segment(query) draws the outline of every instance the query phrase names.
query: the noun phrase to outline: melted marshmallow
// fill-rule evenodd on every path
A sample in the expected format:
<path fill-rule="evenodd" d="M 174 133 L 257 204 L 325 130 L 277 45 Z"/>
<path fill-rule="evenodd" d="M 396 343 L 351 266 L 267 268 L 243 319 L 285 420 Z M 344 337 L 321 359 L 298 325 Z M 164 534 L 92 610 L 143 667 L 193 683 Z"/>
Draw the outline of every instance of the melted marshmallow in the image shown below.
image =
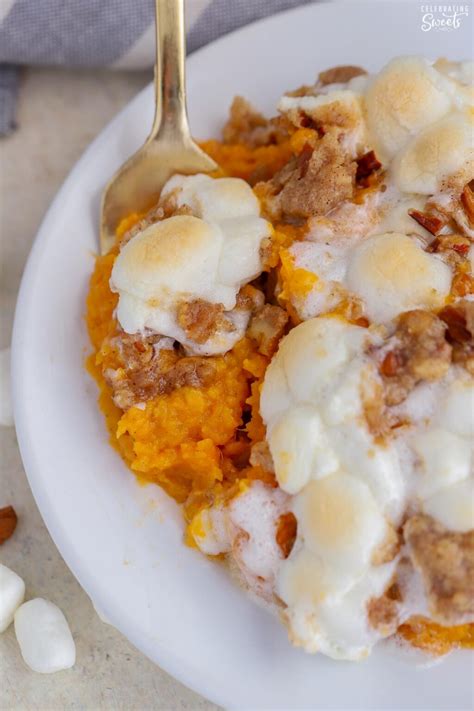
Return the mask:
<path fill-rule="evenodd" d="M 248 323 L 249 313 L 234 309 L 238 291 L 243 285 L 257 276 L 261 272 L 260 244 L 270 233 L 270 224 L 259 217 L 259 204 L 250 187 L 243 180 L 231 178 L 213 179 L 205 175 L 173 176 L 162 191 L 162 199 L 174 196 L 178 207 L 185 205 L 192 209 L 193 215 L 177 215 L 151 225 L 131 239 L 122 249 L 115 262 L 111 279 L 111 289 L 119 293 L 117 317 L 123 329 L 129 333 L 142 332 L 147 329 L 178 340 L 192 352 L 207 354 L 220 353 L 229 350 L 242 336 Z M 189 340 L 177 321 L 177 308 L 180 303 L 197 299 L 223 305 L 231 320 L 234 330 L 225 329 L 217 333 L 201 346 Z"/>
<path fill-rule="evenodd" d="M 267 427 L 268 439 L 279 487 L 294 496 L 291 507 L 298 523 L 297 539 L 290 557 L 280 565 L 276 591 L 288 607 L 285 612 L 292 640 L 309 651 L 322 651 L 336 658 L 360 658 L 368 653 L 378 636 L 369 626 L 365 607 L 370 598 L 382 593 L 393 572 L 393 565 L 373 566 L 371 560 L 377 547 L 382 545 L 390 529 L 389 518 L 398 519 L 404 505 L 404 487 L 396 454 L 389 445 L 380 446 L 369 431 L 363 413 L 363 391 L 378 378 L 365 353 L 367 346 L 377 340 L 368 330 L 348 324 L 337 318 L 316 318 L 300 324 L 284 338 L 267 371 L 261 395 L 261 413 Z"/>
<path fill-rule="evenodd" d="M 474 97 L 472 63 L 458 63 L 441 60 L 434 64 L 420 57 L 401 57 L 391 61 L 376 75 L 358 77 L 346 83 L 317 87 L 318 96 L 282 97 L 278 109 L 299 126 L 301 111 L 315 120 L 335 128 L 350 154 L 356 146 L 358 154 L 374 148 L 384 170 L 380 190 L 370 190 L 361 200 L 343 202 L 327 214 L 311 219 L 305 242 L 294 244 L 290 249 L 296 267 L 309 270 L 318 278 L 308 294 L 289 294 L 290 301 L 302 320 L 345 307 L 348 302 L 357 302 L 370 320 L 385 321 L 410 308 L 439 308 L 449 293 L 453 274 L 440 258 L 424 251 L 434 236 L 409 215 L 410 210 L 427 210 L 427 198 L 433 195 L 432 202 L 451 213 L 464 234 L 474 235 L 458 199 L 461 187 L 474 177 L 473 116 Z M 408 242 L 407 237 L 418 237 L 422 239 Z"/>
<path fill-rule="evenodd" d="M 411 445 L 417 456 L 415 463 L 414 479 L 416 483 L 415 492 L 424 511 L 438 520 L 448 529 L 461 532 L 474 529 L 474 381 L 462 372 L 444 388 L 426 425 L 418 428 L 411 438 Z"/>
<path fill-rule="evenodd" d="M 451 109 L 452 101 L 449 90 L 449 81 L 432 67 L 427 60 L 419 57 L 401 57 L 393 60 L 386 65 L 379 74 L 374 77 L 366 95 L 367 123 L 378 154 L 385 160 L 392 158 L 406 144 L 410 137 L 416 134 L 429 124 L 443 117 Z"/>

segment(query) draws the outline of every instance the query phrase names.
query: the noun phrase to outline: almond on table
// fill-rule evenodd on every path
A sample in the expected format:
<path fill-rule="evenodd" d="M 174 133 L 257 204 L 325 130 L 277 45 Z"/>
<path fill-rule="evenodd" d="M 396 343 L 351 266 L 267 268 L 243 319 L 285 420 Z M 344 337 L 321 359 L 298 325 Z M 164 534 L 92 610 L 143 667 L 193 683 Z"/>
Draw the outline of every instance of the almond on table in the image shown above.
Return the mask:
<path fill-rule="evenodd" d="M 0 545 L 9 539 L 13 534 L 16 528 L 18 519 L 15 510 L 12 506 L 7 506 L 0 509 Z"/>

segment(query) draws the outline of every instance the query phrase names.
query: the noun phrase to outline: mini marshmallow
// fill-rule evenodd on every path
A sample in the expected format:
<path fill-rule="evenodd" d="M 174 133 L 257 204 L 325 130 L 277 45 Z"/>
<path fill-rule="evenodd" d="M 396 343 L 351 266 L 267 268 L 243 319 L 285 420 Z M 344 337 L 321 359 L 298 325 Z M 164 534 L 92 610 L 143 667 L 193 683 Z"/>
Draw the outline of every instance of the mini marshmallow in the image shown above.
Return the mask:
<path fill-rule="evenodd" d="M 285 613 L 292 639 L 310 652 L 319 650 L 339 658 L 356 658 L 367 653 L 377 638 L 366 622 L 366 604 L 375 592 L 387 586 L 393 574 L 393 565 L 374 567 L 372 558 L 377 548 L 385 542 L 390 530 L 388 522 L 391 516 L 398 520 L 405 502 L 405 488 L 395 450 L 387 443 L 378 443 L 365 422 L 363 395 L 375 391 L 379 377 L 367 354 L 370 345 L 376 343 L 378 336 L 366 328 L 353 325 L 338 317 L 318 317 L 299 324 L 282 341 L 266 372 L 261 394 L 260 411 L 267 428 L 267 439 L 272 456 L 277 480 L 283 490 L 293 495 L 291 509 L 297 520 L 297 538 L 290 556 L 280 564 L 277 580 L 277 593 L 287 606 Z M 355 603 L 357 607 L 356 616 L 351 620 Z"/>
<path fill-rule="evenodd" d="M 18 608 L 14 617 L 15 632 L 24 661 L 32 670 L 41 673 L 51 673 L 70 668 L 74 665 L 76 657 L 75 644 L 67 622 L 61 610 L 54 604 L 42 598 L 36 598 L 25 603 Z"/>
<path fill-rule="evenodd" d="M 426 126 L 443 117 L 451 109 L 451 100 L 448 87 L 449 80 L 434 69 L 426 59 L 419 57 L 400 57 L 389 62 L 379 74 L 374 77 L 366 95 L 367 121 L 379 155 L 385 160 L 392 158 L 406 143 L 411 136 L 416 134 Z"/>
<path fill-rule="evenodd" d="M 260 213 L 260 208 L 258 200 L 251 188 L 244 180 L 236 178 L 222 178 L 216 179 L 204 174 L 186 176 L 177 174 L 168 181 L 163 188 L 161 198 L 166 198 L 175 193 L 178 207 L 188 206 L 195 216 L 209 222 L 218 222 L 252 216 L 257 217 Z"/>
<path fill-rule="evenodd" d="M 403 151 L 397 156 L 393 166 L 393 174 L 396 186 L 402 191 L 430 195 L 434 194 L 441 186 L 443 179 L 460 171 L 470 159 L 474 158 L 474 129 L 472 121 L 466 113 L 453 113 L 429 126 L 411 140 Z"/>
<path fill-rule="evenodd" d="M 293 509 L 298 521 L 299 533 L 304 539 L 306 547 L 323 561 L 328 569 L 340 568 L 339 574 L 350 574 L 359 577 L 369 563 L 374 546 L 381 543 L 386 532 L 386 522 L 367 484 L 350 474 L 339 472 L 312 482 L 295 498 Z"/>
<path fill-rule="evenodd" d="M 25 584 L 21 577 L 4 565 L 0 564 L 0 633 L 6 630 L 13 620 L 15 612 L 22 603 L 25 595 Z"/>
<path fill-rule="evenodd" d="M 417 308 L 426 308 L 433 309 L 442 306 L 450 291 L 452 274 L 450 267 L 436 256 L 425 251 L 416 239 L 397 233 L 389 233 L 374 236 L 366 240 L 353 251 L 345 281 L 347 287 L 363 300 L 367 316 L 372 320 L 379 323 L 386 322 L 405 311 Z"/>
<path fill-rule="evenodd" d="M 260 248 L 263 239 L 271 234 L 271 225 L 260 216 L 259 203 L 251 188 L 242 180 L 234 178 L 213 179 L 205 175 L 184 176 L 175 174 L 162 189 L 162 200 L 174 200 L 177 207 L 188 207 L 192 214 L 175 215 L 151 225 L 130 239 L 122 248 L 113 267 L 110 283 L 111 289 L 119 294 L 117 319 L 126 333 L 140 333 L 147 329 L 179 341 L 190 353 L 205 355 L 225 353 L 243 336 L 250 317 L 250 310 L 235 309 L 238 290 L 262 271 Z M 179 323 L 178 306 L 195 299 L 222 305 L 233 328 L 220 328 L 204 343 L 198 344 L 190 339 Z"/>
<path fill-rule="evenodd" d="M 280 487 L 285 491 L 291 494 L 298 492 L 305 486 L 312 476 L 315 470 L 319 476 L 324 476 L 336 470 L 338 462 L 331 449 L 325 435 L 324 428 L 317 410 L 309 405 L 301 405 L 290 409 L 276 422 L 269 435 L 269 445 L 275 467 L 275 471 Z"/>

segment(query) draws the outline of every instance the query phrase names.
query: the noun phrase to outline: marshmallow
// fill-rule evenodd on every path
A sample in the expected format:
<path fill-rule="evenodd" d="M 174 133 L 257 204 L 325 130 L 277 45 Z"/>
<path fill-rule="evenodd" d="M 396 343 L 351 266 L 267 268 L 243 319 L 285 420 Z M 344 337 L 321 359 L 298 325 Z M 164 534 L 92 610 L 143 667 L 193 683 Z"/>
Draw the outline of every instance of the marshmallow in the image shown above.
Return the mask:
<path fill-rule="evenodd" d="M 51 673 L 72 667 L 75 662 L 76 654 L 75 645 L 67 622 L 61 610 L 54 604 L 42 598 L 36 598 L 25 603 L 18 608 L 14 617 L 15 632 L 23 659 L 28 666 L 34 671 L 42 673 Z"/>
<path fill-rule="evenodd" d="M 375 143 L 377 151 L 384 161 L 393 157 L 406 143 L 411 136 L 416 134 L 426 126 L 443 117 L 451 109 L 451 100 L 447 86 L 448 80 L 433 68 L 426 59 L 418 57 L 402 57 L 390 61 L 379 74 L 375 76 L 367 92 L 366 101 L 368 126 Z"/>
<path fill-rule="evenodd" d="M 377 342 L 377 337 L 367 329 L 352 325 L 337 317 L 319 317 L 299 324 L 283 339 L 266 373 L 261 394 L 260 411 L 267 428 L 267 437 L 279 486 L 293 496 L 292 510 L 297 520 L 297 538 L 290 557 L 281 563 L 277 580 L 277 593 L 287 605 L 285 614 L 290 630 L 290 637 L 308 651 L 321 651 L 339 658 L 358 658 L 368 653 L 377 636 L 368 630 L 366 606 L 375 589 L 383 591 L 393 573 L 393 566 L 381 566 L 384 571 L 375 573 L 372 558 L 376 548 L 382 545 L 389 531 L 388 516 L 398 521 L 405 504 L 405 489 L 396 452 L 389 444 L 380 445 L 369 430 L 364 415 L 363 392 L 372 392 L 379 376 L 367 353 L 369 346 Z M 336 622 L 342 617 L 347 624 L 346 629 Z M 351 619 L 357 600 L 357 619 Z"/>
<path fill-rule="evenodd" d="M 186 176 L 176 175 L 164 186 L 161 199 L 174 199 L 178 207 L 186 206 L 193 211 L 193 215 L 176 215 L 149 226 L 124 245 L 115 262 L 110 281 L 111 289 L 119 294 L 116 318 L 127 333 L 143 332 L 146 328 L 179 341 L 191 352 L 206 355 L 226 352 L 243 336 L 250 316 L 249 312 L 234 312 L 237 294 L 242 286 L 258 276 L 262 268 L 260 249 L 261 241 L 272 233 L 270 224 L 259 216 L 259 202 L 251 189 L 243 180 L 232 178 L 213 179 L 205 175 Z M 211 336 L 205 344 L 197 344 L 191 341 L 177 322 L 177 309 L 181 303 L 199 299 L 215 304 L 222 304 L 233 325 L 233 330 L 224 328 Z"/>
<path fill-rule="evenodd" d="M 387 233 L 369 238 L 362 243 L 352 253 L 345 282 L 350 290 L 363 299 L 366 313 L 371 320 L 379 323 L 388 321 L 404 311 L 417 308 L 433 308 L 441 307 L 449 293 L 451 285 L 451 269 L 437 256 L 424 251 L 417 241 L 399 233 Z"/>
<path fill-rule="evenodd" d="M 4 565 L 0 564 L 0 633 L 6 630 L 13 620 L 15 612 L 23 601 L 25 593 L 25 584 L 21 577 Z"/>
<path fill-rule="evenodd" d="M 466 113 L 453 113 L 428 127 L 413 138 L 397 157 L 393 166 L 393 174 L 396 186 L 402 191 L 430 195 L 434 194 L 441 186 L 442 180 L 461 170 L 469 161 L 474 159 L 474 127 L 473 122 Z"/>

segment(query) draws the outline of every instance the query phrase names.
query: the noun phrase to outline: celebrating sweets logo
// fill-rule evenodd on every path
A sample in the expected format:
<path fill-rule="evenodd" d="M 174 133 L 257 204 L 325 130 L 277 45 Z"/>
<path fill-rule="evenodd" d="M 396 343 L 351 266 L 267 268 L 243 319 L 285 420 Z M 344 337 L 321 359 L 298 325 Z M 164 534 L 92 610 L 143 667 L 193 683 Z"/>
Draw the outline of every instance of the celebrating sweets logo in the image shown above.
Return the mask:
<path fill-rule="evenodd" d="M 422 17 L 421 26 L 421 30 L 427 32 L 432 30 L 439 31 L 452 31 L 460 28 L 462 19 L 469 16 L 469 5 L 429 5 L 421 4 L 421 11 Z"/>

